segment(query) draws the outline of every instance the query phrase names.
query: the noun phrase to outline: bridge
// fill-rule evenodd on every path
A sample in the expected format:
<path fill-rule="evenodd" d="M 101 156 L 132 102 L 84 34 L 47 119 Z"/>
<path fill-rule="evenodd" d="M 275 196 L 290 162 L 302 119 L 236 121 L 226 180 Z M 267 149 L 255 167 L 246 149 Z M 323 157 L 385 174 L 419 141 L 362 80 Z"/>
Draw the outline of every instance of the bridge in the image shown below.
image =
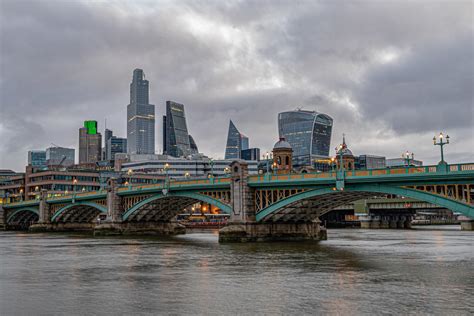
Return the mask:
<path fill-rule="evenodd" d="M 0 209 L 0 224 L 7 228 L 31 225 L 29 229 L 50 231 L 71 230 L 94 230 L 95 234 L 136 234 L 145 233 L 176 234 L 184 232 L 184 228 L 174 220 L 185 208 L 199 202 L 209 203 L 230 215 L 229 224 L 218 232 L 220 242 L 280 240 L 318 240 L 326 238 L 325 230 L 320 225 L 319 217 L 340 206 L 360 199 L 391 195 L 415 199 L 441 206 L 463 215 L 471 220 L 465 222 L 463 228 L 472 230 L 474 226 L 474 163 L 458 164 L 443 166 L 408 167 L 350 171 L 340 170 L 321 173 L 249 175 L 246 161 L 237 160 L 230 165 L 230 174 L 226 177 L 211 178 L 206 180 L 168 181 L 162 184 L 128 187 L 118 185 L 116 179 L 110 179 L 106 190 L 49 197 L 46 191 L 42 191 L 37 200 L 18 202 L 3 205 Z M 106 215 L 107 219 L 99 223 L 97 219 L 100 214 Z"/>

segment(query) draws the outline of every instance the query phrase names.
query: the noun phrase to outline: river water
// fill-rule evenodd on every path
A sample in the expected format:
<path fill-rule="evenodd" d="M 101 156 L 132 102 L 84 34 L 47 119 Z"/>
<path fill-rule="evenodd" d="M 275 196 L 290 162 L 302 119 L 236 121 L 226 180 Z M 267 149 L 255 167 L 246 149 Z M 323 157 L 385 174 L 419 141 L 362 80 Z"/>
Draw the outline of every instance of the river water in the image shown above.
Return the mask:
<path fill-rule="evenodd" d="M 364 314 L 425 314 L 466 315 L 474 313 L 474 232 L 440 229 L 390 230 L 332 229 L 327 232 L 329 240 L 318 243 L 287 243 L 221 244 L 217 243 L 217 232 L 194 233 L 171 238 L 95 238 L 80 235 L 34 234 L 7 232 L 0 232 L 0 315 L 123 315 L 168 314 L 178 315 L 321 314 L 355 315 Z"/>

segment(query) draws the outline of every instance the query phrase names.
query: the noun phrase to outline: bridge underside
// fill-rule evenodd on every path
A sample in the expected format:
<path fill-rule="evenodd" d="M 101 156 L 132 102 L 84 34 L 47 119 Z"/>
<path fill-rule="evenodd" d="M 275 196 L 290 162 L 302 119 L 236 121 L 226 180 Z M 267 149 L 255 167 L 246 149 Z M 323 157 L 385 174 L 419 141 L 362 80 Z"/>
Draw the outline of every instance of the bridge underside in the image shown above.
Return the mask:
<path fill-rule="evenodd" d="M 86 205 L 78 205 L 68 209 L 53 217 L 53 223 L 90 223 L 94 221 L 98 216 L 101 212 L 100 210 L 92 206 Z"/>
<path fill-rule="evenodd" d="M 20 210 L 20 211 L 13 213 L 8 219 L 7 225 L 10 227 L 21 228 L 26 228 L 31 224 L 39 221 L 39 215 L 29 210 Z"/>
<path fill-rule="evenodd" d="M 162 198 L 154 200 L 138 208 L 125 219 L 125 221 L 130 222 L 167 222 L 171 220 L 179 214 L 183 212 L 186 208 L 194 204 L 198 203 L 202 203 L 202 201 L 195 199 L 186 197 L 174 196 L 169 196 L 171 197 Z"/>
<path fill-rule="evenodd" d="M 342 205 L 350 203 L 358 200 L 383 196 L 382 194 L 371 192 L 353 192 L 347 191 L 324 194 L 294 202 L 285 206 L 262 218 L 260 222 L 310 222 Z"/>

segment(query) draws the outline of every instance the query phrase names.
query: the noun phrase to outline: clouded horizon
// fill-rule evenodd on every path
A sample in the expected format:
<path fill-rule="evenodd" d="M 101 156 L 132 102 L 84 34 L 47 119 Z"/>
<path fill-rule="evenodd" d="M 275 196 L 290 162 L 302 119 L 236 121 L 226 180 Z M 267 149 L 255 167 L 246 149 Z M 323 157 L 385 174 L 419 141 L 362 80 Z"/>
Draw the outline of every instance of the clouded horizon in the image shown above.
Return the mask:
<path fill-rule="evenodd" d="M 472 1 L 180 1 L 54 1 L 1 0 L 0 5 L 0 169 L 24 170 L 28 150 L 46 148 L 52 143 L 67 147 L 78 148 L 78 130 L 86 119 L 98 120 L 101 133 L 107 118 L 107 126 L 116 136 L 126 137 L 126 107 L 129 102 L 129 86 L 134 68 L 143 68 L 150 85 L 150 102 L 156 106 L 156 151 L 162 150 L 161 117 L 165 111 L 165 100 L 171 100 L 185 104 L 188 127 L 202 153 L 217 158 L 224 157 L 227 128 L 231 118 L 240 131 L 250 138 L 250 146 L 270 151 L 277 139 L 277 112 L 300 108 L 326 113 L 334 119 L 331 155 L 345 132 L 347 143 L 354 154 L 374 154 L 393 158 L 408 150 L 427 165 L 439 162 L 439 148 L 432 145 L 432 137 L 441 131 L 449 134 L 452 141 L 445 149 L 448 163 L 474 161 L 474 5 Z"/>

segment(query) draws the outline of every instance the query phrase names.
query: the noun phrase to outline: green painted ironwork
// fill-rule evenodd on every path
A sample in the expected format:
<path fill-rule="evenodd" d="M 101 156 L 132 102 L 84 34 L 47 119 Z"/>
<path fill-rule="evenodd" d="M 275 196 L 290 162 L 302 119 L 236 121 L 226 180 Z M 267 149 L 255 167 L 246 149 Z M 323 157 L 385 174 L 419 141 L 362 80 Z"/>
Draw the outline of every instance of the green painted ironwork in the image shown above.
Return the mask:
<path fill-rule="evenodd" d="M 143 206 L 151 202 L 156 200 L 161 199 L 172 197 L 180 197 L 193 199 L 214 205 L 221 209 L 224 213 L 229 214 L 231 213 L 231 207 L 228 205 L 220 201 L 205 195 L 200 194 L 196 193 L 186 192 L 170 192 L 165 195 L 161 194 L 156 195 L 146 199 L 138 203 L 132 207 L 123 214 L 122 219 L 125 221 L 135 212 Z"/>
<path fill-rule="evenodd" d="M 359 184 L 355 185 L 346 185 L 344 191 L 357 192 L 372 192 L 377 193 L 392 194 L 407 197 L 441 206 L 462 214 L 470 218 L 474 218 L 474 207 L 461 202 L 428 192 L 405 188 L 386 185 L 366 184 Z M 317 196 L 327 194 L 331 194 L 342 191 L 335 191 L 331 188 L 325 188 L 321 189 L 311 190 L 290 196 L 275 203 L 262 210 L 256 214 L 256 218 L 257 222 L 261 221 L 269 215 L 276 212 L 283 207 L 294 203 L 298 201 Z"/>
<path fill-rule="evenodd" d="M 99 213 L 107 213 L 107 208 L 101 205 L 95 203 L 87 202 L 75 202 L 77 203 L 70 204 L 56 211 L 51 220 L 53 222 L 60 216 L 69 209 L 74 207 L 81 206 L 89 206 L 95 208 L 101 212 Z"/>
<path fill-rule="evenodd" d="M 9 223 L 17 214 L 21 212 L 28 211 L 33 213 L 39 216 L 39 211 L 37 209 L 33 208 L 23 208 L 16 210 L 12 212 L 12 213 L 8 215 L 7 220 L 6 222 Z"/>

